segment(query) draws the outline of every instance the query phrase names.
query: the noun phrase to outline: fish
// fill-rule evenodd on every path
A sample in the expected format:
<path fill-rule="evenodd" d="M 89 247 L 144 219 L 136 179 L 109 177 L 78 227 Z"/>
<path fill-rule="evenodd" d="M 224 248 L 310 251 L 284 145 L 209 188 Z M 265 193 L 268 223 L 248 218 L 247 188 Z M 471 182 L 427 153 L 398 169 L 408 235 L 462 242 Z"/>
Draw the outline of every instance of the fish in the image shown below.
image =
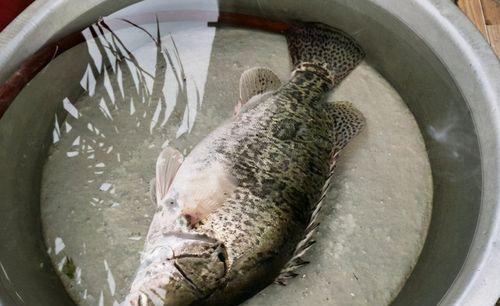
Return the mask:
<path fill-rule="evenodd" d="M 254 67 L 243 72 L 240 79 L 240 100 L 236 103 L 234 114 L 197 144 L 186 157 L 173 147 L 167 147 L 158 156 L 152 193 L 157 209 L 149 229 L 137 272 L 129 293 L 121 305 L 127 306 L 216 305 L 236 305 L 274 282 L 284 284 L 297 275 L 297 269 L 306 264 L 304 255 L 314 242 L 313 234 L 318 225 L 318 216 L 332 177 L 335 164 L 340 152 L 365 127 L 365 120 L 360 111 L 347 101 L 327 102 L 327 96 L 364 58 L 365 52 L 354 39 L 342 31 L 319 23 L 296 23 L 285 34 L 292 63 L 294 68 L 288 81 L 282 82 L 273 71 L 265 67 Z"/>

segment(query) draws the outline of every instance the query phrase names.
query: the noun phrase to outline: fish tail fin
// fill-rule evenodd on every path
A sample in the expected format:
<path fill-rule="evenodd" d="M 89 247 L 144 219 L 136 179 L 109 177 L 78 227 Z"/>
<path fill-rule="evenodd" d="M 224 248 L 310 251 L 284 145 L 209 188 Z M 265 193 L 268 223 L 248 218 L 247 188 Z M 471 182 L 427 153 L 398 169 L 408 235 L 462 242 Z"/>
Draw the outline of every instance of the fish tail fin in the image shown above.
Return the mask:
<path fill-rule="evenodd" d="M 358 43 L 350 36 L 341 30 L 317 23 L 300 23 L 302 24 L 293 25 L 287 30 L 286 35 L 289 50 L 293 64 L 296 70 L 305 64 L 317 66 L 324 68 L 327 73 L 327 77 L 332 80 L 334 86 L 339 83 L 364 59 L 365 53 Z"/>

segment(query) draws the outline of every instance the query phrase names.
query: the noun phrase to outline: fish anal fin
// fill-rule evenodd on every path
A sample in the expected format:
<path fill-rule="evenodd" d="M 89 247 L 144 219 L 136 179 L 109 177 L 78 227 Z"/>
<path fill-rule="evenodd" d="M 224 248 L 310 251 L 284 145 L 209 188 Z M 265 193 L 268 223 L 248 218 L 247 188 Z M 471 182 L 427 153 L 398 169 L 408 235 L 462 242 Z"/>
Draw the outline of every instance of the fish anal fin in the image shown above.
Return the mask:
<path fill-rule="evenodd" d="M 311 214 L 308 225 L 305 230 L 302 239 L 297 245 L 293 253 L 291 258 L 281 271 L 275 282 L 282 285 L 286 285 L 287 281 L 297 276 L 296 271 L 301 267 L 309 263 L 304 260 L 304 256 L 315 242 L 313 238 L 315 231 L 319 225 L 318 217 L 328 192 L 339 152 L 362 130 L 365 125 L 365 119 L 361 112 L 354 107 L 350 102 L 341 101 L 329 104 L 329 109 L 334 120 L 334 125 L 335 141 L 330 162 L 330 172 L 322 188 L 320 196 L 316 204 L 312 208 Z"/>
<path fill-rule="evenodd" d="M 316 241 L 313 238 L 315 231 L 319 227 L 318 217 L 330 186 L 332 175 L 330 174 L 326 180 L 322 189 L 322 193 L 316 204 L 312 208 L 311 214 L 308 225 L 305 230 L 301 241 L 297 245 L 290 260 L 285 264 L 275 282 L 281 285 L 286 285 L 289 280 L 297 276 L 298 276 L 297 270 L 310 262 L 304 260 L 304 256 Z M 331 171 L 333 174 L 334 165 L 334 161 L 331 166 Z"/>
<path fill-rule="evenodd" d="M 156 198 L 157 204 L 164 198 L 167 193 L 172 182 L 177 172 L 183 161 L 183 155 L 178 151 L 170 147 L 167 147 L 162 151 L 158 157 L 156 164 L 156 184 L 155 190 Z"/>
<path fill-rule="evenodd" d="M 242 108 L 251 98 L 262 94 L 268 92 L 273 91 L 279 88 L 281 84 L 281 82 L 278 77 L 273 71 L 268 68 L 262 67 L 256 67 L 245 70 L 241 76 L 239 86 L 240 98 L 235 108 L 235 115 L 239 114 Z"/>

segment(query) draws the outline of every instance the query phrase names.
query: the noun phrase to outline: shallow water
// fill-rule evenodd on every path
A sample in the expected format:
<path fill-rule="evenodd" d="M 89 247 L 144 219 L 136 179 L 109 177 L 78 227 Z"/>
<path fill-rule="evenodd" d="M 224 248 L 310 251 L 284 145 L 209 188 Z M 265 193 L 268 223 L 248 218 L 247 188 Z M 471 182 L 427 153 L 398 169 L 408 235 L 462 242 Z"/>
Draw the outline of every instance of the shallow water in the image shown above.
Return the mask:
<path fill-rule="evenodd" d="M 232 115 L 234 105 L 238 98 L 238 79 L 244 70 L 254 66 L 267 66 L 285 81 L 291 69 L 284 38 L 279 35 L 228 27 L 215 30 L 195 23 L 161 23 L 163 53 L 157 57 L 157 46 L 138 28 L 128 28 L 115 32 L 132 50 L 138 65 L 126 60 L 104 70 L 106 60 L 114 63 L 113 54 L 99 51 L 100 43 L 91 41 L 75 48 L 88 48 L 93 60 L 81 84 L 87 90 L 78 100 L 63 102 L 68 117 L 54 129 L 54 143 L 44 168 L 41 202 L 42 221 L 48 251 L 70 295 L 81 305 L 113 305 L 121 301 L 127 292 L 139 262 L 139 255 L 155 208 L 149 198 L 149 180 L 153 178 L 155 161 L 162 147 L 170 144 L 186 154 L 208 133 Z M 307 256 L 311 263 L 300 271 L 301 277 L 294 280 L 286 287 L 271 285 L 244 305 L 387 305 L 398 292 L 415 264 L 425 239 L 431 211 L 432 187 L 430 168 L 422 138 L 414 119 L 397 93 L 373 68 L 364 62 L 341 85 L 332 96 L 332 100 L 349 100 L 361 110 L 367 119 L 367 129 L 342 153 L 321 219 L 322 223 L 316 235 L 317 243 Z M 144 26 L 150 33 L 156 33 L 155 24 Z M 176 56 L 173 40 L 178 50 L 179 61 Z M 182 67 L 185 72 L 185 83 L 181 73 Z M 168 55 L 176 69 L 172 70 Z"/>

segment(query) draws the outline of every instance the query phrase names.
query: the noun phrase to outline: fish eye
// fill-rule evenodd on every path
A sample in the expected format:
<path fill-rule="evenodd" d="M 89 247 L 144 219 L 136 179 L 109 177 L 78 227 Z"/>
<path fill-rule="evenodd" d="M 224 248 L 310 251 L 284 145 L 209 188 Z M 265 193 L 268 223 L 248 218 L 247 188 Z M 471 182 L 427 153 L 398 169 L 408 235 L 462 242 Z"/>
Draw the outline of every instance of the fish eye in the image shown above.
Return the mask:
<path fill-rule="evenodd" d="M 164 199 L 163 202 L 166 206 L 172 206 L 176 204 L 176 200 L 173 198 L 166 198 L 168 199 Z"/>

